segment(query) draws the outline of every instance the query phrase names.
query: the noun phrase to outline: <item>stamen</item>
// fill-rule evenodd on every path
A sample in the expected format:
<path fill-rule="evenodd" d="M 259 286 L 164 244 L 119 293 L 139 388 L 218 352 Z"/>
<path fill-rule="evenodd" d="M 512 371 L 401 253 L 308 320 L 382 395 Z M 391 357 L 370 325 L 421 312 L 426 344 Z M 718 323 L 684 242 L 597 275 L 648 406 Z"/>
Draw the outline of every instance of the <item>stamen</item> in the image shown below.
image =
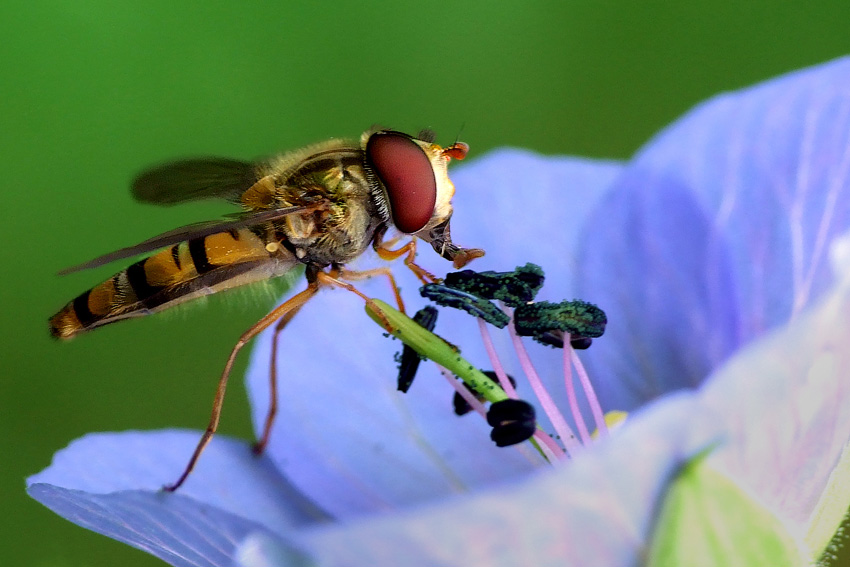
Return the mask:
<path fill-rule="evenodd" d="M 516 333 L 513 325 L 508 325 L 510 335 L 522 367 L 536 396 L 569 454 L 580 451 L 582 446 L 575 436 L 546 389 L 534 367 L 526 350 L 520 338 Z"/>
<path fill-rule="evenodd" d="M 461 416 L 469 413 L 472 409 L 458 393 L 455 393 L 452 398 L 452 406 L 455 414 Z M 494 387 L 500 387 L 498 384 L 498 376 L 492 371 L 486 370 L 481 372 L 485 377 L 492 381 Z M 472 387 L 464 382 L 464 387 L 472 391 L 476 398 L 483 403 L 487 399 Z M 508 379 L 512 385 L 515 385 L 513 378 L 508 374 Z M 507 394 L 504 399 L 508 399 Z"/>
<path fill-rule="evenodd" d="M 601 406 L 595 393 L 588 375 L 580 359 L 574 349 L 570 348 L 570 356 L 577 373 L 590 407 L 600 437 L 608 436 L 608 429 Z"/>
<path fill-rule="evenodd" d="M 428 331 L 434 327 L 418 325 L 409 328 L 406 317 L 390 326 L 389 318 L 395 311 L 376 299 L 367 304 L 367 312 L 391 333 L 402 340 L 416 355 L 432 359 L 455 390 L 454 407 L 459 416 L 473 408 L 494 427 L 490 438 L 500 446 L 514 445 L 529 440 L 550 463 L 565 460 L 593 442 L 597 435 L 608 435 L 609 431 L 599 402 L 586 371 L 574 349 L 587 349 L 595 338 L 603 335 L 607 321 L 605 313 L 595 305 L 579 300 L 552 303 L 547 301 L 535 302 L 534 298 L 544 281 L 543 271 L 538 266 L 528 264 L 510 272 L 477 272 L 466 270 L 447 274 L 445 280 L 427 284 L 420 289 L 421 295 L 440 305 L 461 309 L 475 316 L 493 371 L 478 370 L 460 357 L 458 348 Z M 545 345 L 563 349 L 564 380 L 569 408 L 578 433 L 577 437 L 542 382 L 522 341 L 521 336 L 529 336 Z M 535 424 L 533 407 L 518 398 L 515 387 L 500 360 L 486 322 L 501 328 L 507 326 L 523 372 L 555 431 L 555 435 L 548 435 Z M 574 365 L 597 430 L 591 436 L 577 397 L 573 374 Z M 402 374 L 413 376 L 411 371 L 402 364 Z M 481 402 L 486 398 L 490 402 L 489 411 Z M 383 317 L 378 317 L 383 309 L 388 311 Z M 462 376 L 463 383 L 454 376 Z"/>
<path fill-rule="evenodd" d="M 480 316 L 477 320 L 484 344 L 494 371 L 498 378 L 500 385 L 510 399 L 519 399 L 514 387 L 507 375 L 500 361 L 485 321 Z"/>
<path fill-rule="evenodd" d="M 404 344 L 399 360 L 399 371 L 397 383 L 397 390 L 403 393 L 407 393 L 414 379 L 421 362 L 423 358 L 410 345 Z M 434 330 L 438 315 L 437 309 L 429 305 L 417 311 L 413 318 L 414 323 L 415 322 L 430 332 Z"/>
<path fill-rule="evenodd" d="M 491 302 L 468 292 L 449 287 L 443 284 L 431 283 L 420 287 L 420 295 L 442 306 L 461 309 L 478 318 L 482 318 L 499 328 L 503 328 L 509 323 L 509 318 L 501 309 Z"/>
<path fill-rule="evenodd" d="M 567 456 L 563 449 L 547 434 L 539 428 L 532 437 L 532 441 L 536 441 L 536 448 L 550 464 L 556 464 L 557 462 L 565 460 Z M 487 411 L 485 407 L 469 389 L 449 371 L 443 365 L 435 364 L 443 376 L 463 399 L 468 403 L 470 407 L 474 410 L 486 420 Z M 510 387 L 510 381 L 506 380 L 506 381 Z M 517 448 L 522 447 L 517 444 Z"/>
<path fill-rule="evenodd" d="M 453 374 L 444 367 L 435 363 L 440 372 L 447 380 L 456 391 L 467 403 L 470 407 L 486 419 L 486 415 L 487 411 L 482 402 L 478 400 L 471 390 L 465 387 L 461 381 L 456 378 Z"/>
<path fill-rule="evenodd" d="M 585 446 L 588 446 L 592 441 L 590 434 L 584 421 L 583 416 L 579 407 L 573 382 L 570 354 L 574 351 L 570 345 L 570 335 L 565 332 L 563 340 L 563 362 L 565 383 L 570 410 L 582 441 Z"/>
<path fill-rule="evenodd" d="M 506 399 L 491 404 L 487 413 L 487 422 L 492 427 L 490 438 L 498 447 L 505 447 L 519 444 L 531 438 L 537 430 L 536 413 L 534 406 L 523 400 L 513 399 Z"/>
<path fill-rule="evenodd" d="M 549 463 L 554 465 L 568 459 L 567 453 L 559 446 L 555 440 L 543 431 L 538 429 L 535 433 L 532 438 L 537 441 L 538 447 Z"/>
<path fill-rule="evenodd" d="M 486 323 L 482 318 L 477 318 L 478 323 L 484 345 L 494 371 L 498 377 L 500 385 L 509 397 L 513 399 L 518 399 L 517 393 L 500 360 L 488 328 Z M 539 448 L 544 454 L 544 457 L 552 464 L 568 459 L 568 455 L 564 451 L 553 438 L 541 430 L 537 430 L 533 437 L 537 440 Z"/>

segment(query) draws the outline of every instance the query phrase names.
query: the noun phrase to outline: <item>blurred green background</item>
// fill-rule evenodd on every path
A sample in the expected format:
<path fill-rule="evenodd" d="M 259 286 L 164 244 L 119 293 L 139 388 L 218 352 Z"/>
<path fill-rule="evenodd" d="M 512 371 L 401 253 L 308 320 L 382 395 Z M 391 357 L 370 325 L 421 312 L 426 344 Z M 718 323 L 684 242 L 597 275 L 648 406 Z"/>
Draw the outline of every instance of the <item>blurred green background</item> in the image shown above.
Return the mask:
<path fill-rule="evenodd" d="M 199 429 L 206 423 L 216 376 L 237 335 L 267 310 L 270 300 L 209 300 L 204 308 L 113 326 L 63 345 L 49 339 L 45 320 L 61 305 L 112 272 L 111 267 L 59 279 L 55 271 L 183 224 L 223 212 L 211 204 L 164 210 L 133 203 L 126 188 L 132 175 L 147 165 L 179 156 L 218 154 L 249 159 L 334 136 L 356 136 L 375 122 L 411 132 L 429 126 L 447 143 L 461 131 L 474 156 L 501 145 L 522 146 L 544 152 L 627 158 L 651 135 L 694 104 L 714 94 L 850 52 L 847 0 L 806 4 L 760 0 L 743 3 L 693 2 L 409 2 L 307 3 L 260 1 L 187 3 L 158 1 L 139 3 L 91 2 L 6 2 L 0 9 L 0 128 L 3 203 L 1 260 L 3 267 L 0 405 L 0 523 L 0 562 L 4 565 L 62 566 L 156 566 L 159 560 L 67 523 L 24 495 L 24 478 L 49 464 L 52 453 L 86 432 L 179 426 Z M 222 432 L 251 437 L 245 393 L 236 386 L 226 401 Z"/>

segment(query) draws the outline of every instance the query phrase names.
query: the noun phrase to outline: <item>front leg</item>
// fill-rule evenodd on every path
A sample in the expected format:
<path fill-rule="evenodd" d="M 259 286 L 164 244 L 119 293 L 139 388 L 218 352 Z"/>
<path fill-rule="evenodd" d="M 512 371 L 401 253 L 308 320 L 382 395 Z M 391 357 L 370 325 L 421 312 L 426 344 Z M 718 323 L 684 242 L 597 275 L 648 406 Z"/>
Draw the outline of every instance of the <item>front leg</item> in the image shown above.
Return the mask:
<path fill-rule="evenodd" d="M 437 277 L 415 263 L 416 249 L 416 241 L 413 237 L 410 242 L 394 250 L 386 247 L 382 239 L 382 234 L 377 234 L 373 241 L 373 247 L 380 258 L 389 261 L 393 261 L 405 255 L 404 263 L 417 277 L 423 284 L 432 283 L 440 281 Z"/>

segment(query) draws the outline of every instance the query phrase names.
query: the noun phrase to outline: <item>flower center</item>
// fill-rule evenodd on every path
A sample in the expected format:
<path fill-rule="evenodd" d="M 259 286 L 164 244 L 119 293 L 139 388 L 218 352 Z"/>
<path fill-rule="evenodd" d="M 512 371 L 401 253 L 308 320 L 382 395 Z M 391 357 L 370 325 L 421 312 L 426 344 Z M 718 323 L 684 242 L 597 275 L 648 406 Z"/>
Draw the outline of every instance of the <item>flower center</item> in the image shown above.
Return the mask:
<path fill-rule="evenodd" d="M 587 373 L 575 350 L 590 347 L 593 339 L 602 335 L 607 321 L 604 312 L 596 306 L 583 301 L 535 302 L 534 297 L 544 282 L 543 271 L 538 266 L 528 264 L 511 272 L 475 272 L 468 270 L 448 274 L 444 282 L 424 285 L 420 294 L 441 306 L 461 309 L 476 317 L 492 371 L 480 371 L 459 357 L 456 347 L 432 334 L 438 311 L 431 305 L 419 311 L 410 323 L 420 331 L 386 329 L 406 343 L 400 358 L 399 390 L 407 392 L 421 358 L 432 358 L 456 391 L 454 402 L 455 411 L 459 416 L 473 410 L 485 417 L 492 427 L 491 438 L 498 446 L 508 446 L 530 440 L 546 459 L 553 464 L 568 458 L 593 442 L 594 438 L 580 408 L 575 383 L 577 379 L 586 400 L 597 436 L 608 435 L 606 419 Z M 555 432 L 551 436 L 537 425 L 534 407 L 518 397 L 513 378 L 507 374 L 492 340 L 488 325 L 508 329 L 521 369 Z M 545 345 L 562 349 L 563 377 L 568 405 L 566 414 L 558 407 L 540 377 L 523 342 L 522 336 L 528 336 Z M 436 339 L 427 347 L 418 339 L 424 332 Z M 434 349 L 435 344 L 449 350 L 439 353 Z M 491 402 L 488 410 L 484 405 L 485 400 Z M 569 426 L 570 417 L 577 433 Z"/>
<path fill-rule="evenodd" d="M 540 404 L 556 432 L 556 439 L 539 430 L 534 432 L 534 436 L 540 445 L 548 450 L 546 457 L 551 461 L 565 459 L 593 441 L 579 406 L 574 380 L 573 367 L 578 378 L 591 411 L 596 429 L 600 436 L 608 435 L 608 428 L 598 400 L 588 375 L 575 350 L 570 334 L 557 331 L 552 331 L 552 336 L 559 337 L 563 355 L 563 371 L 570 416 L 578 432 L 577 437 L 541 379 L 521 338 L 516 330 L 516 321 L 513 316 L 509 328 L 512 342 L 524 374 Z M 486 324 L 479 317 L 479 328 L 491 363 L 502 387 L 510 398 L 518 399 L 515 389 L 511 386 L 497 353 Z"/>

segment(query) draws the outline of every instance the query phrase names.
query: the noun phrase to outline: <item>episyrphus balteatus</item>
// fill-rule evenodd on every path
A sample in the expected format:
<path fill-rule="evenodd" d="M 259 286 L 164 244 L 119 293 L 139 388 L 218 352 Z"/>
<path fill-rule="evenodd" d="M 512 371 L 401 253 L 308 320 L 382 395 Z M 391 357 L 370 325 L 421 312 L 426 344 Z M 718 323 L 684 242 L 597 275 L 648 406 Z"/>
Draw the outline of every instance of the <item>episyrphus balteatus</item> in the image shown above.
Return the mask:
<path fill-rule="evenodd" d="M 242 334 L 230 354 L 218 384 L 210 422 L 184 472 L 167 490 L 175 490 L 184 482 L 217 429 L 227 380 L 238 351 L 260 332 L 276 323 L 274 344 L 285 325 L 322 286 L 345 287 L 370 301 L 347 282 L 377 275 L 388 276 L 401 310 L 404 306 L 389 267 L 357 272 L 345 270 L 344 265 L 363 253 L 371 245 L 383 260 L 401 258 L 425 284 L 437 279 L 414 262 L 416 237 L 423 240 L 459 268 L 485 253 L 480 249 L 462 249 L 451 242 L 450 225 L 454 187 L 446 172 L 449 160 L 465 158 L 469 146 L 458 142 L 442 149 L 430 131 L 420 132 L 416 137 L 392 130 L 372 129 L 363 134 L 358 142 L 334 139 L 259 162 L 212 158 L 177 161 L 141 173 L 131 187 L 138 201 L 168 205 L 201 199 L 221 198 L 241 206 L 243 210 L 225 219 L 184 226 L 60 272 L 70 273 L 160 249 L 72 300 L 49 321 L 52 336 L 65 340 L 108 323 L 161 311 L 194 298 L 283 275 L 299 265 L 304 265 L 308 287 L 290 298 Z M 262 435 L 254 447 L 260 453 L 267 444 L 276 409 L 275 360 L 271 361 L 271 404 Z M 382 239 L 389 227 L 414 238 L 393 250 Z"/>

